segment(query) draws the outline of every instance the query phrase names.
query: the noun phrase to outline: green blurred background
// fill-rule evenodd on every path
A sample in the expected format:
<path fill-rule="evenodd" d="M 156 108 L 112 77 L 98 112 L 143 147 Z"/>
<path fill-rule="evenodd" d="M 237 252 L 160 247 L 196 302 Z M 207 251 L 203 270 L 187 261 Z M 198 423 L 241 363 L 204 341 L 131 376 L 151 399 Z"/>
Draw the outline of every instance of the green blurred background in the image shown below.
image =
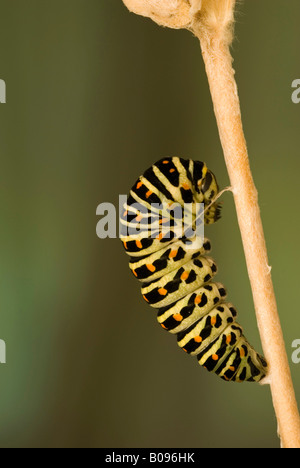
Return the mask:
<path fill-rule="evenodd" d="M 1 194 L 0 337 L 7 343 L 7 364 L 0 367 L 0 447 L 278 447 L 275 419 L 268 386 L 229 384 L 206 372 L 177 348 L 174 337 L 163 332 L 156 323 L 155 314 L 142 300 L 137 283 L 128 270 L 127 258 L 118 239 L 99 240 L 96 235 L 96 206 L 102 202 L 118 203 L 118 194 L 125 194 L 140 174 L 157 159 L 167 155 L 178 155 L 206 161 L 218 177 L 221 187 L 228 186 L 228 181 L 198 42 L 189 32 L 161 29 L 149 20 L 130 14 L 119 0 L 0 0 L 1 15 L 0 44 L 1 57 L 0 76 L 7 83 L 7 104 L 0 107 Z M 297 397 L 300 402 L 300 367 L 291 362 L 292 341 L 300 337 L 300 322 L 297 295 L 299 275 L 299 141 L 300 107 L 291 102 L 291 82 L 300 76 L 300 0 L 245 0 L 239 7 L 236 41 L 233 48 L 245 128 L 254 176 L 258 190 L 280 313 Z M 240 320 L 252 345 L 261 348 L 232 197 L 228 192 L 223 197 L 223 220 L 206 230 L 214 246 L 213 255 L 220 267 L 218 278 L 227 286 L 230 300 L 238 307 Z"/>

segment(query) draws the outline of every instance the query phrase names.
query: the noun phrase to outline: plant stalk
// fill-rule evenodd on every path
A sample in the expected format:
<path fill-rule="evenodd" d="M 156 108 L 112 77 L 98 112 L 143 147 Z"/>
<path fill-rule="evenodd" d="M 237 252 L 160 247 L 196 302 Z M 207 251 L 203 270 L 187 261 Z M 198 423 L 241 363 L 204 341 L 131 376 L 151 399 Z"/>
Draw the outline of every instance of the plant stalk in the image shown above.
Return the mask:
<path fill-rule="evenodd" d="M 253 179 L 250 167 L 246 142 L 243 129 L 238 93 L 229 45 L 215 38 L 210 30 L 198 34 L 201 46 L 222 146 L 233 193 L 252 291 L 259 330 L 264 354 L 269 366 L 269 373 L 264 382 L 270 384 L 273 403 L 278 423 L 278 431 L 283 448 L 300 448 L 300 419 L 281 327 L 277 307 L 269 263 L 258 201 L 258 195 Z"/>

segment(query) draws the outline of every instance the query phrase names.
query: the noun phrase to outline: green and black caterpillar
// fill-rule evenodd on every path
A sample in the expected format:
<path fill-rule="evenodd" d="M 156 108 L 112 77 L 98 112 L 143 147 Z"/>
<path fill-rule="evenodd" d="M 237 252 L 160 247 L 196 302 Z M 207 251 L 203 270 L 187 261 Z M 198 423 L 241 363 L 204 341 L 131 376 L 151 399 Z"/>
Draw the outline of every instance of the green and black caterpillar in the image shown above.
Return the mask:
<path fill-rule="evenodd" d="M 214 175 L 203 162 L 174 157 L 160 160 L 150 168 L 140 177 L 131 190 L 121 216 L 122 233 L 121 238 L 125 249 L 130 258 L 130 268 L 137 279 L 142 282 L 142 294 L 147 303 L 158 310 L 158 321 L 164 329 L 177 336 L 178 345 L 187 353 L 197 357 L 199 364 L 227 381 L 244 382 L 259 382 L 267 375 L 267 364 L 264 358 L 255 351 L 243 334 L 242 328 L 236 321 L 237 312 L 232 304 L 225 302 L 227 293 L 223 285 L 212 281 L 217 272 L 217 267 L 213 259 L 207 255 L 211 249 L 210 240 L 198 237 L 194 229 L 176 234 L 182 221 L 182 210 L 176 211 L 176 207 L 187 207 L 195 225 L 198 218 L 198 212 L 195 207 L 201 204 L 204 209 L 202 218 L 205 224 L 212 224 L 220 218 L 220 207 L 215 200 L 219 192 L 218 184 Z"/>

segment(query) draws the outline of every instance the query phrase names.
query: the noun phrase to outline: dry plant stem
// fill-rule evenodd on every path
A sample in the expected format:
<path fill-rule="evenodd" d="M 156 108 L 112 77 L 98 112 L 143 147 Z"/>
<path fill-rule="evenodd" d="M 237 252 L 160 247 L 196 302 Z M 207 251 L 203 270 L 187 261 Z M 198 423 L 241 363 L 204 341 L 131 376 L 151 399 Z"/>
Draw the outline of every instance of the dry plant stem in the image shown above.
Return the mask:
<path fill-rule="evenodd" d="M 246 144 L 242 124 L 239 100 L 230 51 L 228 46 L 206 34 L 199 33 L 201 46 L 213 102 L 222 145 L 234 197 L 237 213 L 253 295 L 259 330 L 264 353 L 269 365 L 270 371 L 266 383 L 270 383 L 273 402 L 278 422 L 278 429 L 281 440 L 282 446 L 286 448 L 300 448 L 300 419 L 281 328 L 271 276 L 271 269 L 268 263 L 267 251 L 258 202 L 257 191 L 254 184 L 250 168 Z"/>

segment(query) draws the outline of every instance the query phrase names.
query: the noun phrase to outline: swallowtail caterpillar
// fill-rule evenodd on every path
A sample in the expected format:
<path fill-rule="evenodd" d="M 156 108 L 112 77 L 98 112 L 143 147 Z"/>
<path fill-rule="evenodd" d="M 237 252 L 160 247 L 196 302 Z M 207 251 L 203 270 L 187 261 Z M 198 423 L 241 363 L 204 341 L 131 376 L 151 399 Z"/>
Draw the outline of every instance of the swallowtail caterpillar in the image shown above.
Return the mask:
<path fill-rule="evenodd" d="M 244 336 L 242 328 L 236 321 L 237 312 L 232 304 L 226 302 L 226 291 L 223 285 L 212 281 L 218 271 L 214 261 L 208 254 L 212 248 L 208 239 L 200 240 L 193 229 L 188 236 L 186 232 L 180 238 L 176 233 L 179 221 L 176 217 L 174 207 L 188 204 L 192 218 L 195 222 L 198 216 L 194 206 L 202 202 L 204 208 L 204 224 L 214 224 L 220 217 L 220 207 L 215 200 L 219 190 L 215 176 L 203 162 L 174 157 L 159 160 L 140 177 L 131 190 L 121 216 L 122 233 L 121 238 L 126 252 L 130 257 L 129 266 L 136 278 L 142 282 L 142 294 L 147 303 L 158 310 L 157 320 L 164 329 L 177 336 L 178 345 L 187 353 L 197 357 L 199 364 L 227 381 L 242 382 L 259 382 L 267 375 L 267 364 L 264 358 L 255 351 Z M 170 208 L 160 210 L 161 206 Z M 164 224 L 168 227 L 162 231 Z"/>

